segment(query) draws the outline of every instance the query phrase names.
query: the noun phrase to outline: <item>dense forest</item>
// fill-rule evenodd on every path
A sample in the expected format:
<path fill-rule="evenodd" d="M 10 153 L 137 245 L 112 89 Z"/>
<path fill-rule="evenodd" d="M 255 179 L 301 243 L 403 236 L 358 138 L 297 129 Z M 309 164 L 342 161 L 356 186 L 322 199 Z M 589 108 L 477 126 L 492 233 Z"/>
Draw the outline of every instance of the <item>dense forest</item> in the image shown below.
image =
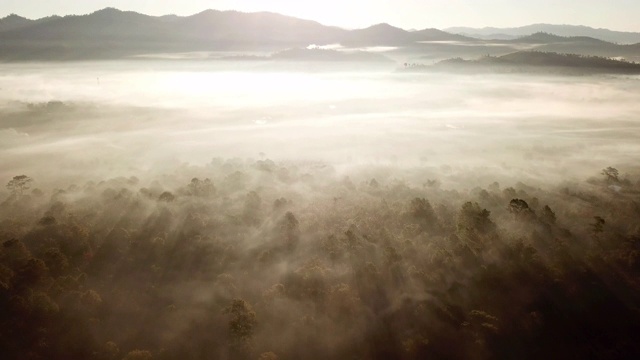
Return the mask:
<path fill-rule="evenodd" d="M 47 189 L 46 180 L 19 175 L 6 180 L 6 191 L 0 195 L 0 359 L 537 359 L 544 358 L 617 359 L 640 358 L 640 178 L 609 166 L 578 182 L 545 186 L 490 183 L 471 189 L 451 189 L 434 177 L 417 184 L 390 175 L 373 177 L 370 172 L 346 173 L 324 163 L 279 163 L 269 160 L 214 160 L 204 167 L 184 166 L 170 174 L 148 180 L 129 176 Z"/>
<path fill-rule="evenodd" d="M 445 69 L 450 70 L 464 70 L 469 71 L 488 70 L 500 72 L 545 73 L 576 74 L 584 75 L 599 74 L 640 74 L 640 64 L 624 60 L 598 56 L 587 56 L 576 54 L 534 51 L 519 51 L 500 56 L 491 56 L 487 55 L 473 60 L 466 60 L 460 57 L 443 60 L 432 65 L 412 64 L 405 64 L 403 71 L 433 71 Z"/>

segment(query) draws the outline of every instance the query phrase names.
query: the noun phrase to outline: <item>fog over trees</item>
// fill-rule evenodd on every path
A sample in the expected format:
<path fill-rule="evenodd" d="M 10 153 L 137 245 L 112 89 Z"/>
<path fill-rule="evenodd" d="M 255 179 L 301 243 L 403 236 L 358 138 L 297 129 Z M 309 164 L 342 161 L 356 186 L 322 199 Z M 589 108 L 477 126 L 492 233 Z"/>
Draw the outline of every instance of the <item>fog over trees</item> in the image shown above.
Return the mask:
<path fill-rule="evenodd" d="M 383 359 L 640 359 L 640 83 L 637 45 L 621 45 L 582 36 L 538 33 L 514 39 L 480 40 L 432 29 L 410 31 L 383 24 L 347 31 L 276 14 L 207 11 L 188 17 L 155 17 L 109 9 L 86 15 L 29 20 L 15 16 L 0 20 L 0 95 L 0 359 L 190 360 Z"/>
<path fill-rule="evenodd" d="M 640 177 L 611 178 L 619 170 L 609 167 L 573 187 L 489 183 L 464 192 L 390 179 L 380 180 L 356 173 L 345 179 L 328 164 L 293 165 L 266 160 L 248 161 L 218 159 L 205 166 L 176 172 L 162 183 L 122 177 L 52 189 L 25 188 L 32 178 L 18 175 L 6 185 L 12 191 L 1 203 L 0 299 L 2 312 L 0 338 L 5 358 L 187 359 L 364 358 L 500 358 L 581 357 L 615 359 L 638 354 L 640 249 L 639 207 Z M 188 178 L 188 172 L 207 174 L 208 178 Z"/>

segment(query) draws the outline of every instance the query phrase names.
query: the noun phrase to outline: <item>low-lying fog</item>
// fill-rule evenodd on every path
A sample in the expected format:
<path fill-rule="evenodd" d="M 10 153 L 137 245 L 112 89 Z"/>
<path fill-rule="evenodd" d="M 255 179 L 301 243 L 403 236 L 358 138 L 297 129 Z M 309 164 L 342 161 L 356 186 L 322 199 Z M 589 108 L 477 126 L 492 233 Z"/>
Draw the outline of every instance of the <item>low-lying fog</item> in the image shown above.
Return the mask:
<path fill-rule="evenodd" d="M 134 61 L 105 63 L 4 65 L 0 71 L 0 263 L 0 359 L 47 359 L 266 360 L 289 359 L 441 359 L 640 358 L 640 205 L 640 122 L 640 79 L 627 77 L 544 77 L 540 76 L 420 74 L 361 69 L 354 71 L 297 63 L 293 72 L 261 62 Z"/>
<path fill-rule="evenodd" d="M 213 158 L 268 158 L 278 161 L 326 161 L 341 169 L 346 167 L 389 166 L 438 172 L 444 183 L 462 181 L 464 176 L 472 180 L 483 174 L 526 181 L 556 182 L 573 178 L 583 179 L 610 165 L 628 169 L 640 152 L 640 106 L 640 80 L 627 77 L 551 77 L 512 75 L 403 74 L 385 71 L 297 71 L 271 70 L 258 63 L 235 64 L 216 62 L 130 62 L 3 65 L 0 75 L 0 179 L 25 173 L 40 182 L 96 180 L 111 176 L 126 176 L 173 171 L 179 164 L 206 164 Z"/>

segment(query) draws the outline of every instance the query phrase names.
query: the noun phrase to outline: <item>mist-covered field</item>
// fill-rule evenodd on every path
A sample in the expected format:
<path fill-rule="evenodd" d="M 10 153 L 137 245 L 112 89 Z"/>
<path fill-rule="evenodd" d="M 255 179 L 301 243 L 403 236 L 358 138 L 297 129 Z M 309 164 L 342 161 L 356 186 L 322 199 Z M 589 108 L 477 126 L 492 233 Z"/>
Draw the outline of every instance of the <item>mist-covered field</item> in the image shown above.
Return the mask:
<path fill-rule="evenodd" d="M 168 62 L 116 62 L 49 65 L 5 65 L 0 78 L 2 168 L 0 174 L 4 179 L 18 173 L 28 173 L 44 182 L 60 179 L 98 179 L 111 176 L 157 174 L 184 163 L 204 165 L 214 158 L 267 158 L 283 161 L 326 161 L 340 167 L 391 165 L 439 172 L 444 165 L 455 173 L 474 171 L 503 176 L 554 182 L 588 176 L 605 165 L 633 165 L 638 149 L 639 79 L 607 77 L 537 77 L 499 75 L 399 74 L 384 72 L 284 72 L 250 64 L 238 65 Z"/>
<path fill-rule="evenodd" d="M 7 184 L 0 193 L 0 350 L 10 359 L 421 359 L 632 358 L 640 354 L 640 78 L 631 76 L 552 76 L 403 73 L 380 69 L 316 69 L 313 64 L 295 65 L 294 70 L 251 62 L 135 60 L 114 62 L 3 64 L 0 68 L 0 180 Z"/>

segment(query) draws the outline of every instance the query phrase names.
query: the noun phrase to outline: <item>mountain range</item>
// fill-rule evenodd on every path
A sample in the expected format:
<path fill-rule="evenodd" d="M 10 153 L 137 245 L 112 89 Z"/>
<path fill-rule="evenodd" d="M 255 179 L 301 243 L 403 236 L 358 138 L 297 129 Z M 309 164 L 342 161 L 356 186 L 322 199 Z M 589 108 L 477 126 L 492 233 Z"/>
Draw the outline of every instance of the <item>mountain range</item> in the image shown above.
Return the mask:
<path fill-rule="evenodd" d="M 623 44 L 631 44 L 640 43 L 640 33 L 634 32 L 628 32 L 614 31 L 607 29 L 598 28 L 598 29 L 586 26 L 566 25 L 540 24 L 533 24 L 521 27 L 505 28 L 488 27 L 482 28 L 460 27 L 451 27 L 443 30 L 448 32 L 480 39 L 493 39 L 504 40 L 513 39 L 539 32 L 549 33 L 561 36 L 567 37 L 586 36 L 614 43 Z"/>
<path fill-rule="evenodd" d="M 159 53 L 215 51 L 260 52 L 276 52 L 290 48 L 305 48 L 311 45 L 337 45 L 346 48 L 388 47 L 415 57 L 447 58 L 453 56 L 477 56 L 481 54 L 502 55 L 525 48 L 538 50 L 635 59 L 640 57 L 640 45 L 620 45 L 602 40 L 607 34 L 626 34 L 628 40 L 633 39 L 634 33 L 620 33 L 602 29 L 547 25 L 558 32 L 527 32 L 537 29 L 536 25 L 520 28 L 509 33 L 508 29 L 496 29 L 508 34 L 497 40 L 485 40 L 452 32 L 474 33 L 471 28 L 453 28 L 446 31 L 430 28 L 410 31 L 383 23 L 360 29 L 350 30 L 324 25 L 317 22 L 267 12 L 249 13 L 230 11 L 207 10 L 191 16 L 152 16 L 109 8 L 86 15 L 55 16 L 32 20 L 13 15 L 0 19 L 0 61 L 113 59 Z M 591 29 L 593 34 L 603 36 L 593 37 L 583 35 L 561 36 L 570 30 Z M 479 29 L 484 33 L 491 33 L 494 29 Z"/>
<path fill-rule="evenodd" d="M 453 41 L 467 38 L 463 36 L 451 34 L 435 29 L 411 32 L 385 24 L 374 25 L 368 28 L 350 31 L 336 27 L 326 26 L 314 21 L 304 20 L 268 12 L 246 13 L 231 11 L 207 10 L 191 16 L 182 17 L 173 15 L 157 17 L 107 8 L 90 14 L 79 16 L 52 17 L 36 20 L 31 20 L 15 15 L 0 19 L 0 59 L 7 60 L 40 59 L 85 59 L 110 57 L 114 58 L 152 52 L 238 50 L 280 50 L 287 47 L 304 47 L 311 45 L 343 44 L 353 46 L 374 46 L 381 45 L 400 46 L 423 40 Z"/>

